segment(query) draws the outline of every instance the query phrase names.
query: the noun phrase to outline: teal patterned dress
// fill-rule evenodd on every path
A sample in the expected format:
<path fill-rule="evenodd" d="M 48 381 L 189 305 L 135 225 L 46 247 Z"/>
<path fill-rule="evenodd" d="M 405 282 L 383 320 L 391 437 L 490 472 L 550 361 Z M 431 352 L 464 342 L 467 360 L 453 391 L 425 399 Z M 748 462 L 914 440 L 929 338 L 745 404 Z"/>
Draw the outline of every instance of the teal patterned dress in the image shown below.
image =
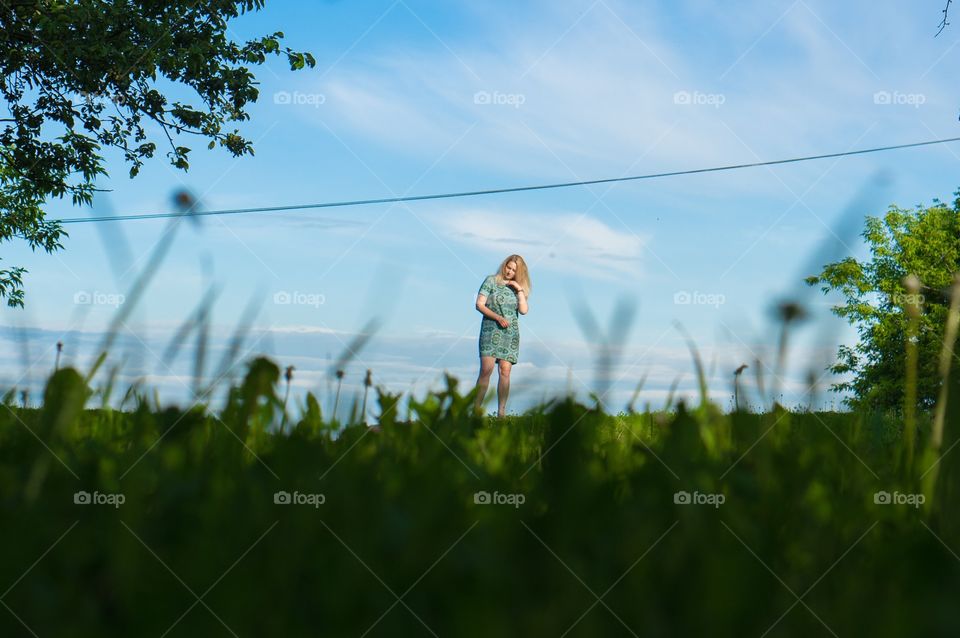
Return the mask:
<path fill-rule="evenodd" d="M 497 284 L 495 274 L 486 277 L 477 294 L 486 294 L 486 301 L 485 306 L 509 321 L 508 327 L 502 328 L 496 321 L 485 316 L 482 318 L 479 342 L 479 356 L 490 356 L 516 364 L 518 359 L 519 349 L 518 298 L 516 291 L 512 288 L 504 284 Z"/>

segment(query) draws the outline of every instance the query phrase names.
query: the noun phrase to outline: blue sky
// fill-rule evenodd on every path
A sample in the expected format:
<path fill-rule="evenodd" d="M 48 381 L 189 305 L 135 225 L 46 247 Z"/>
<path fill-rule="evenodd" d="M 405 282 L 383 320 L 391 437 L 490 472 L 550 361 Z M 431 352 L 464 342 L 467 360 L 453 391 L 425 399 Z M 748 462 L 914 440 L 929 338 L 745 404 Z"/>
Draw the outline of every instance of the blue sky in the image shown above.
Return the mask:
<path fill-rule="evenodd" d="M 194 142 L 189 173 L 174 170 L 159 156 L 131 181 L 119 155 L 108 154 L 109 193 L 91 211 L 52 201 L 51 218 L 169 211 L 174 190 L 189 188 L 207 209 L 267 206 L 604 178 L 842 151 L 957 136 L 960 26 L 934 37 L 943 2 L 831 2 L 812 0 L 738 3 L 577 1 L 463 3 L 371 0 L 364 2 L 272 2 L 260 13 L 243 16 L 230 26 L 236 40 L 283 30 L 285 46 L 314 53 L 317 67 L 293 73 L 279 57 L 255 70 L 262 93 L 243 128 L 257 155 L 238 159 Z M 446 370 L 470 386 L 476 378 L 479 313 L 472 307 L 481 281 L 512 251 L 524 255 L 532 271 L 530 313 L 521 318 L 521 356 L 513 375 L 512 410 L 568 388 L 584 398 L 595 382 L 592 356 L 605 334 L 583 334 L 570 307 L 584 303 L 604 332 L 619 299 L 632 298 L 637 308 L 606 398 L 611 409 L 623 408 L 641 377 L 647 379 L 638 404 L 661 405 L 675 380 L 682 395 L 693 396 L 697 382 L 678 322 L 691 334 L 708 368 L 712 397 L 728 404 L 733 369 L 759 357 L 772 367 L 775 338 L 769 312 L 772 301 L 800 290 L 817 256 L 863 255 L 859 232 L 863 215 L 951 198 L 957 188 L 958 144 L 773 167 L 588 187 L 407 204 L 205 218 L 200 228 L 181 227 L 171 253 L 123 330 L 112 360 L 128 355 L 121 381 L 143 378 L 173 401 L 188 397 L 193 343 L 170 364 L 159 356 L 211 284 L 221 288 L 212 317 L 214 350 L 223 349 L 248 303 L 260 306 L 246 357 L 262 352 L 296 369 L 295 395 L 318 390 L 330 406 L 328 367 L 372 315 L 382 316 L 383 327 L 348 368 L 344 386 L 354 392 L 369 367 L 376 382 L 395 391 L 438 387 Z M 28 267 L 26 310 L 3 308 L 2 373 L 5 382 L 39 392 L 61 338 L 67 362 L 88 366 L 96 343 L 164 230 L 165 221 L 70 225 L 66 249 L 53 257 L 8 244 L 4 259 Z M 781 386 L 787 403 L 803 400 L 805 373 L 821 367 L 853 332 L 828 315 L 826 298 L 811 295 L 815 319 L 797 332 Z M 26 347 L 16 342 L 19 326 L 30 336 Z M 880 187 L 873 180 L 882 170 L 890 178 Z"/>

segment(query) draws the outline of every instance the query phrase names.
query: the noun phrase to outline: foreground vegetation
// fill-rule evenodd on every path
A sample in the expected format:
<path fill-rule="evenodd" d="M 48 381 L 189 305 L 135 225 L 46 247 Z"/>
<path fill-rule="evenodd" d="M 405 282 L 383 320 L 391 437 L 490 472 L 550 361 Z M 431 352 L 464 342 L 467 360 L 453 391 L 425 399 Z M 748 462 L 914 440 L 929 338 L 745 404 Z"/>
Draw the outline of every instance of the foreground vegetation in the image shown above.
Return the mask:
<path fill-rule="evenodd" d="M 900 420 L 880 414 L 792 412 L 722 414 L 710 405 L 680 406 L 675 412 L 609 415 L 562 398 L 522 416 L 499 421 L 471 416 L 472 397 L 448 377 L 447 389 L 411 403 L 412 422 L 397 419 L 398 396 L 379 393 L 379 427 L 340 426 L 325 419 L 312 398 L 289 420 L 277 395 L 278 367 L 261 358 L 251 363 L 243 383 L 231 389 L 225 410 L 158 408 L 141 399 L 131 412 L 83 409 L 89 392 L 80 374 L 65 368 L 50 378 L 43 409 L 20 408 L 9 401 L 0 410 L 0 500 L 4 520 L 0 582 L 0 633 L 5 636 L 552 635 L 852 636 L 955 635 L 960 625 L 954 606 L 960 578 L 960 517 L 954 485 L 960 454 L 927 456 L 934 416 L 920 414 L 916 423 L 917 461 L 909 461 Z M 951 403 L 942 446 L 949 449 L 959 425 Z"/>

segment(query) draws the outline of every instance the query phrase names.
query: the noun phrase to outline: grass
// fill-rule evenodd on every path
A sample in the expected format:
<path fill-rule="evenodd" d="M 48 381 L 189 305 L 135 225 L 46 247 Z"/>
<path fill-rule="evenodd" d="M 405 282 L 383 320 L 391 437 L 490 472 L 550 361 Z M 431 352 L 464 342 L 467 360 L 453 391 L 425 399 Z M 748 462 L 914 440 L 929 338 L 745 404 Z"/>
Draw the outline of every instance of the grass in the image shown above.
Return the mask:
<path fill-rule="evenodd" d="M 250 361 L 244 381 L 231 387 L 226 407 L 218 415 L 203 407 L 158 409 L 138 394 L 132 411 L 83 408 L 91 392 L 81 374 L 66 367 L 50 377 L 42 409 L 23 408 L 9 399 L 0 413 L 0 494 L 4 523 L 0 628 L 4 636 L 221 635 L 714 635 L 952 635 L 958 630 L 954 596 L 960 581 L 960 528 L 953 456 L 944 455 L 932 488 L 907 466 L 901 420 L 884 415 L 776 410 L 724 414 L 711 405 L 678 405 L 676 411 L 610 415 L 565 398 L 501 421 L 471 416 L 472 394 L 459 392 L 456 379 L 411 405 L 413 420 L 400 420 L 393 409 L 400 397 L 378 391 L 379 430 L 325 420 L 311 397 L 284 427 L 279 366 L 263 358 Z M 924 505 L 876 503 L 881 493 L 924 496 Z M 931 438 L 932 415 L 918 414 L 918 450 Z M 77 504 L 80 491 L 101 503 Z M 956 436 L 948 418 L 945 445 Z"/>

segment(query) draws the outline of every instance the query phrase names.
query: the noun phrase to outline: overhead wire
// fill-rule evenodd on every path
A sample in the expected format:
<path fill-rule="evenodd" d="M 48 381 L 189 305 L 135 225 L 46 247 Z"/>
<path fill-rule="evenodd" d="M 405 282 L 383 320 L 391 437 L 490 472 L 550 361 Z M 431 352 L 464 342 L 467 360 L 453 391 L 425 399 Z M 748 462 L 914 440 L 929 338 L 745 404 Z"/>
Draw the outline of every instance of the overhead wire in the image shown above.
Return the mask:
<path fill-rule="evenodd" d="M 68 224 L 159 219 L 178 217 L 191 217 L 284 212 L 302 210 L 349 207 L 471 197 L 555 189 L 643 180 L 744 169 L 858 155 L 941 144 L 960 141 L 960 136 L 934 140 L 782 159 L 637 175 L 576 181 L 429 194 L 348 200 L 301 204 L 232 209 L 116 215 L 57 219 L 62 224 Z"/>

